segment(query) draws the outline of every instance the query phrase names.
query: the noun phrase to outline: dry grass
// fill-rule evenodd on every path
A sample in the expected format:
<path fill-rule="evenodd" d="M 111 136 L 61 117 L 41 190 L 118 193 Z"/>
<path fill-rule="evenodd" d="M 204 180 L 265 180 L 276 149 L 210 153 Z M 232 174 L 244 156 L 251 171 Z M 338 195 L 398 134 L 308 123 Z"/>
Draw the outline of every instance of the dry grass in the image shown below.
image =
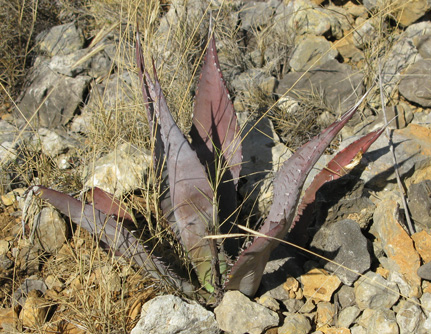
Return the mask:
<path fill-rule="evenodd" d="M 191 124 L 191 113 L 199 70 L 207 38 L 208 10 L 199 12 L 191 19 L 180 13 L 161 35 L 157 30 L 162 16 L 170 6 L 162 1 L 108 0 L 58 1 L 55 7 L 52 1 L 12 1 L 0 0 L 2 11 L 0 15 L 0 82 L 3 87 L 0 99 L 0 115 L 10 111 L 12 104 L 10 97 L 15 100 L 22 89 L 26 71 L 31 63 L 34 38 L 42 29 L 59 23 L 60 18 L 67 21 L 72 18 L 84 23 L 86 37 L 89 41 L 104 32 L 111 32 L 118 41 L 116 58 L 123 60 L 115 64 L 115 73 L 128 72 L 133 82 L 132 88 L 119 84 L 114 104 L 106 103 L 103 90 L 89 105 L 88 112 L 93 114 L 88 124 L 89 131 L 81 151 L 69 152 L 76 159 L 76 168 L 61 171 L 56 160 L 28 146 L 20 148 L 20 160 L 0 176 L 2 184 L 11 183 L 10 179 L 3 179 L 5 174 L 12 175 L 14 187 L 25 186 L 36 183 L 55 187 L 67 192 L 80 191 L 83 184 L 82 167 L 90 165 L 99 157 L 125 142 L 131 143 L 140 150 L 151 150 L 148 127 L 134 59 L 134 38 L 137 21 L 144 41 L 144 51 L 147 64 L 154 58 L 162 86 L 170 108 L 180 127 L 187 132 Z M 53 304 L 48 323 L 51 329 L 80 328 L 91 333 L 121 333 L 129 331 L 137 320 L 133 310 L 153 295 L 168 292 L 166 287 L 151 279 L 125 261 L 120 261 L 102 251 L 87 234 L 78 229 L 72 232 L 68 242 L 57 255 L 43 260 L 41 275 L 62 283 L 62 287 L 54 288 L 46 298 Z M 285 115 L 277 105 L 277 100 L 257 89 L 251 91 L 244 104 L 252 119 L 257 120 L 264 115 L 271 115 L 278 133 L 293 151 L 327 124 L 317 122 L 318 115 L 332 110 L 324 104 L 319 92 L 301 98 L 300 105 L 304 109 L 301 114 Z M 243 63 L 243 53 L 237 48 L 242 38 L 229 22 L 229 16 L 236 8 L 227 1 L 215 15 L 217 23 L 216 36 L 225 41 L 219 52 L 223 69 L 232 75 L 247 66 Z M 145 217 L 158 241 L 168 238 L 157 209 L 158 194 L 149 177 L 136 187 L 142 190 L 137 194 L 128 194 L 127 201 Z M 378 60 L 390 46 L 390 37 L 396 29 L 385 24 L 390 11 L 386 9 L 374 15 L 380 21 L 378 37 L 365 48 L 365 61 L 357 67 L 365 73 L 367 86 L 374 81 Z M 281 35 L 272 35 L 269 29 L 255 32 L 256 42 L 263 51 L 271 47 L 280 55 L 280 60 L 262 60 L 268 73 L 282 76 L 286 66 L 282 61 L 289 51 L 292 41 L 285 41 Z M 25 273 L 14 271 L 9 287 L 16 289 L 23 280 Z M 10 306 L 11 296 L 3 293 L 3 306 Z M 34 328 L 34 332 L 46 333 L 48 324 L 43 327 Z M 20 243 L 20 238 L 13 241 L 16 246 Z"/>

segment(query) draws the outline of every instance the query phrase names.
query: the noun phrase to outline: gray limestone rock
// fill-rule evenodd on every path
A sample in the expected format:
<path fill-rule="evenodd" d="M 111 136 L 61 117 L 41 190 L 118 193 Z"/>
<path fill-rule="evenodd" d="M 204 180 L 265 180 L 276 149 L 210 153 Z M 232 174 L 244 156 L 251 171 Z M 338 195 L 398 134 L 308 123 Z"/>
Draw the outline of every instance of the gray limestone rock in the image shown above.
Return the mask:
<path fill-rule="evenodd" d="M 395 314 L 392 310 L 386 309 L 379 309 L 374 312 L 370 319 L 367 330 L 367 333 L 390 334 L 399 334 L 399 328 L 396 321 Z"/>
<path fill-rule="evenodd" d="M 154 298 L 143 305 L 141 317 L 137 325 L 132 329 L 131 334 L 202 334 L 200 333 L 216 334 L 221 333 L 215 320 L 214 314 L 196 303 L 187 303 L 178 297 L 170 295 L 165 295 Z"/>
<path fill-rule="evenodd" d="M 67 227 L 66 223 L 57 210 L 50 207 L 44 207 L 37 215 L 34 220 L 33 224 L 35 224 L 33 228 L 34 233 L 32 237 L 33 237 L 36 243 L 45 251 L 51 253 L 56 253 L 62 246 L 66 242 L 67 232 Z"/>
<path fill-rule="evenodd" d="M 367 272 L 364 276 L 360 277 L 359 280 L 355 282 L 354 287 L 356 302 L 357 306 L 362 310 L 367 308 L 376 309 L 388 309 L 394 305 L 399 298 L 398 289 L 396 284 L 387 281 L 379 274 L 372 272 Z"/>
<path fill-rule="evenodd" d="M 336 113 L 346 111 L 355 104 L 359 96 L 363 95 L 364 89 L 362 84 L 363 76 L 352 69 L 349 65 L 339 63 L 335 60 L 330 60 L 324 64 L 314 68 L 304 74 L 303 72 L 291 72 L 285 75 L 279 83 L 276 93 L 282 95 L 292 88 L 288 95 L 297 98 L 298 96 L 318 95 L 323 97 L 325 105 Z M 296 81 L 303 75 L 304 75 L 297 84 Z M 292 87 L 296 82 L 296 86 Z"/>
<path fill-rule="evenodd" d="M 268 309 L 263 306 L 251 301 L 245 296 L 238 291 L 227 291 L 224 296 L 220 304 L 215 308 L 214 312 L 218 323 L 221 329 L 231 334 L 241 334 L 245 333 L 256 334 L 260 334 L 268 328 L 277 326 L 279 322 L 278 314 Z"/>
<path fill-rule="evenodd" d="M 306 71 L 311 68 L 312 69 L 319 66 L 324 64 L 329 61 L 334 59 L 337 57 L 338 53 L 336 49 L 331 48 L 331 43 L 322 36 L 307 35 L 300 38 L 297 42 L 291 58 L 289 63 L 293 70 L 297 72 Z"/>
<path fill-rule="evenodd" d="M 49 56 L 60 55 L 65 55 L 82 48 L 84 44 L 84 37 L 81 29 L 79 28 L 73 23 L 62 24 L 64 25 L 55 26 L 48 30 L 41 32 L 36 38 L 37 50 L 42 53 L 44 53 Z"/>
<path fill-rule="evenodd" d="M 278 334 L 305 334 L 310 333 L 311 329 L 310 321 L 305 315 L 292 313 L 289 312 L 284 314 L 285 316 L 284 321 L 282 326 L 278 328 Z"/>
<path fill-rule="evenodd" d="M 418 333 L 421 323 L 425 320 L 425 316 L 418 305 L 407 300 L 402 300 L 398 306 L 399 308 L 396 315 L 396 320 L 398 325 L 400 329 L 400 334 Z M 418 299 L 412 299 L 413 301 L 418 302 Z"/>
<path fill-rule="evenodd" d="M 337 321 L 336 323 L 337 327 L 342 327 L 349 328 L 354 322 L 361 312 L 357 306 L 350 306 L 348 307 L 343 309 L 339 312 Z"/>
<path fill-rule="evenodd" d="M 18 104 L 19 109 L 27 120 L 32 120 L 31 123 L 41 127 L 53 128 L 65 125 L 70 121 L 81 103 L 83 102 L 84 94 L 91 78 L 88 76 L 79 76 L 74 78 L 61 75 L 51 70 L 48 62 L 44 61 L 34 67 L 30 76 L 30 84 L 24 92 Z M 16 116 L 21 117 L 21 113 L 16 110 Z"/>
<path fill-rule="evenodd" d="M 316 233 L 310 245 L 319 252 L 323 252 L 324 256 L 329 258 L 333 261 L 349 268 L 354 272 L 345 269 L 333 263 L 329 262 L 325 264 L 324 268 L 334 273 L 345 284 L 350 285 L 355 282 L 359 275 L 354 273 L 357 272 L 362 274 L 370 268 L 371 260 L 367 245 L 367 240 L 362 233 L 360 227 L 355 221 L 346 219 L 335 223 L 325 225 Z"/>
<path fill-rule="evenodd" d="M 411 185 L 408 190 L 408 204 L 412 219 L 423 228 L 427 229 L 431 228 L 431 180 L 426 180 L 421 182 Z"/>
<path fill-rule="evenodd" d="M 401 94 L 407 99 L 412 102 L 416 103 L 424 107 L 431 107 L 431 92 L 427 89 L 431 84 L 431 60 L 419 60 L 414 64 L 409 67 L 402 77 L 399 86 L 399 90 Z"/>
<path fill-rule="evenodd" d="M 112 152 L 98 159 L 95 163 L 88 166 L 84 171 L 85 187 L 98 187 L 118 197 L 126 192 L 138 188 L 147 172 L 151 161 L 151 154 L 147 152 L 142 152 L 129 143 L 124 143 L 115 148 Z"/>

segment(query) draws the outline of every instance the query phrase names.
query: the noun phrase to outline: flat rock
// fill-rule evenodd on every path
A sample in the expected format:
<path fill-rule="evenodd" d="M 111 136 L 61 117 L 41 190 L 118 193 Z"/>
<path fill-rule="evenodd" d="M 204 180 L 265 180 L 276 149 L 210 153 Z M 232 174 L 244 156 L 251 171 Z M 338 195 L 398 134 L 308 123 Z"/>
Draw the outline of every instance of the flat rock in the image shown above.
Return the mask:
<path fill-rule="evenodd" d="M 362 95 L 364 91 L 362 83 L 363 76 L 346 64 L 342 64 L 335 60 L 331 60 L 320 66 L 315 67 L 306 73 L 300 72 L 291 72 L 285 75 L 279 83 L 276 93 L 281 96 L 291 89 L 288 95 L 294 98 L 308 94 L 311 96 L 317 92 L 324 98 L 325 104 L 331 108 L 336 113 L 340 111 L 345 112 L 356 103 L 358 96 Z M 300 77 L 302 78 L 293 88 L 293 86 Z"/>
<path fill-rule="evenodd" d="M 67 224 L 57 210 L 50 207 L 44 207 L 37 215 L 34 220 L 33 224 L 36 224 L 34 228 L 34 233 L 33 237 L 36 243 L 45 251 L 51 253 L 57 253 L 61 248 L 67 239 Z"/>
<path fill-rule="evenodd" d="M 391 334 L 399 334 L 399 328 L 396 321 L 395 314 L 392 310 L 386 309 L 379 309 L 375 310 L 370 319 L 367 330 L 367 333 Z"/>
<path fill-rule="evenodd" d="M 45 54 L 49 56 L 53 56 L 58 54 L 63 55 L 68 54 L 72 52 L 82 48 L 84 44 L 84 36 L 82 30 L 79 28 L 73 23 L 69 23 L 53 27 L 40 33 L 36 38 L 36 43 L 38 51 Z"/>
<path fill-rule="evenodd" d="M 431 83 L 430 75 L 431 75 L 431 59 L 425 59 L 423 60 L 419 60 L 415 63 L 409 67 L 402 77 L 399 86 L 399 90 L 402 96 L 403 96 L 408 100 L 412 102 L 416 103 L 424 107 L 431 107 L 431 93 L 426 89 Z"/>
<path fill-rule="evenodd" d="M 350 285 L 360 276 L 354 272 L 363 273 L 369 269 L 371 264 L 371 258 L 368 251 L 367 240 L 362 233 L 358 224 L 352 220 L 343 220 L 335 223 L 325 225 L 321 227 L 314 237 L 311 243 L 311 247 L 315 248 L 319 252 L 326 257 L 337 263 L 347 267 L 355 272 L 344 269 L 335 263 L 327 262 L 324 268 L 333 273 L 345 284 Z"/>
<path fill-rule="evenodd" d="M 422 231 L 414 234 L 410 237 L 413 239 L 416 251 L 418 252 L 422 259 L 424 263 L 431 262 L 431 234 L 424 230 Z"/>
<path fill-rule="evenodd" d="M 202 334 L 200 333 L 216 334 L 221 333 L 215 320 L 214 314 L 196 303 L 187 303 L 180 298 L 172 295 L 165 295 L 153 299 L 144 304 L 143 306 L 140 320 L 131 332 L 131 334 Z"/>
<path fill-rule="evenodd" d="M 151 155 L 140 151 L 127 142 L 118 146 L 114 151 L 99 159 L 86 170 L 85 180 L 85 186 L 90 188 L 94 187 L 98 187 L 118 197 L 126 192 L 137 188 L 141 183 L 150 165 Z"/>
<path fill-rule="evenodd" d="M 396 320 L 402 334 L 407 333 L 419 333 L 419 329 L 421 325 L 421 323 L 425 320 L 425 316 L 421 310 L 420 306 L 407 300 L 402 300 L 399 305 L 399 308 L 396 315 Z M 412 301 L 418 302 L 417 298 Z"/>
<path fill-rule="evenodd" d="M 383 249 L 388 259 L 389 268 L 386 269 L 398 272 L 406 281 L 411 286 L 409 297 L 419 297 L 421 286 L 421 280 L 416 273 L 420 265 L 420 258 L 414 247 L 412 240 L 402 226 L 399 216 L 399 206 L 394 200 L 386 200 L 379 203 L 374 214 L 374 222 L 371 231 L 375 236 L 381 240 Z"/>
<path fill-rule="evenodd" d="M 387 281 L 379 274 L 372 272 L 368 272 L 360 277 L 354 284 L 355 299 L 358 307 L 362 310 L 369 308 L 372 309 L 381 309 L 379 308 L 387 309 L 391 308 L 399 299 L 398 289 L 396 284 Z"/>
<path fill-rule="evenodd" d="M 34 66 L 30 75 L 29 81 L 31 82 L 30 86 L 25 90 L 18 104 L 19 109 L 28 120 L 32 118 L 32 123 L 39 127 L 53 128 L 67 124 L 72 118 L 79 105 L 83 102 L 84 93 L 87 88 L 91 77 L 87 76 L 77 76 L 76 78 L 64 76 L 54 72 L 49 67 L 47 62 L 43 62 Z M 15 111 L 16 115 L 20 118 L 22 113 Z"/>
<path fill-rule="evenodd" d="M 336 49 L 331 48 L 331 43 L 322 36 L 307 35 L 300 38 L 295 44 L 295 48 L 289 63 L 293 70 L 297 72 L 306 71 L 313 68 L 324 64 L 330 60 L 336 59 L 338 53 Z"/>
<path fill-rule="evenodd" d="M 227 291 L 224 296 L 220 304 L 215 308 L 214 312 L 218 323 L 221 329 L 232 334 L 241 334 L 245 333 L 256 334 L 260 334 L 270 327 L 274 327 L 278 325 L 279 319 L 277 314 L 263 306 L 251 301 L 245 296 L 238 291 Z"/>
<path fill-rule="evenodd" d="M 305 297 L 320 301 L 330 301 L 335 290 L 337 290 L 341 283 L 340 279 L 336 276 L 330 274 L 322 269 L 314 268 L 316 269 L 312 269 L 305 274 L 301 276 L 301 281 L 303 285 L 303 293 Z"/>
<path fill-rule="evenodd" d="M 406 128 L 392 131 L 391 135 L 398 164 L 398 169 L 401 179 L 413 173 L 429 166 L 431 159 L 431 129 L 421 125 L 413 124 L 409 124 Z M 396 187 L 396 178 L 395 180 L 393 157 L 389 150 L 387 136 L 380 136 L 369 150 L 364 155 L 368 161 L 367 167 L 361 175 L 361 179 L 365 182 L 367 187 L 377 189 L 390 189 Z"/>
<path fill-rule="evenodd" d="M 43 298 L 37 296 L 31 293 L 30 294 L 24 304 L 23 308 L 20 313 L 19 318 L 22 322 L 23 326 L 32 328 L 40 326 L 44 324 L 46 320 L 47 313 L 49 309 L 49 302 Z"/>
<path fill-rule="evenodd" d="M 288 312 L 284 314 L 285 316 L 284 321 L 282 326 L 278 328 L 278 334 L 306 334 L 310 332 L 311 328 L 310 320 L 305 316 L 301 314 L 293 313 Z"/>

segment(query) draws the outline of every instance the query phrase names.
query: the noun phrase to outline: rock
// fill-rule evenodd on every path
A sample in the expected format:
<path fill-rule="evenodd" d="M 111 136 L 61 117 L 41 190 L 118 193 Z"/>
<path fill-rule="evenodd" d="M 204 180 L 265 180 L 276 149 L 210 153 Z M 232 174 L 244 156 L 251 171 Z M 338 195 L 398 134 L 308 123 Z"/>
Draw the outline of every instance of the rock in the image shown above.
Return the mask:
<path fill-rule="evenodd" d="M 47 313 L 49 309 L 49 303 L 45 299 L 38 296 L 35 290 L 30 292 L 20 313 L 19 318 L 21 320 L 24 327 L 34 328 L 42 325 L 46 320 Z"/>
<path fill-rule="evenodd" d="M 352 220 L 343 220 L 335 223 L 322 226 L 313 239 L 310 246 L 317 250 L 320 253 L 336 263 L 327 262 L 324 267 L 327 270 L 334 273 L 344 284 L 350 285 L 360 276 L 354 272 L 363 273 L 369 269 L 371 265 L 371 258 L 368 251 L 367 240 L 362 233 L 358 224 Z M 347 270 L 336 264 L 344 265 L 355 272 Z"/>
<path fill-rule="evenodd" d="M 316 268 L 309 271 L 305 274 L 301 276 L 301 281 L 303 285 L 303 293 L 305 297 L 320 301 L 330 301 L 333 293 L 339 287 L 341 283 L 340 279 L 336 276 L 328 274 L 325 270 Z"/>
<path fill-rule="evenodd" d="M 295 43 L 296 45 L 289 63 L 293 70 L 297 72 L 306 71 L 317 66 L 323 65 L 327 62 L 336 58 L 338 54 L 336 49 L 331 48 L 331 43 L 322 36 L 305 35 L 307 36 L 303 36 Z"/>
<path fill-rule="evenodd" d="M 241 28 L 245 30 L 249 30 L 251 31 L 257 28 L 260 28 L 272 23 L 271 20 L 273 15 L 275 11 L 275 8 L 271 6 L 271 3 L 251 1 L 249 1 L 242 7 L 239 15 L 241 22 Z"/>
<path fill-rule="evenodd" d="M 401 94 L 408 100 L 412 102 L 416 103 L 424 107 L 431 107 L 431 94 L 425 87 L 431 84 L 429 77 L 431 73 L 431 59 L 429 60 L 419 60 L 414 64 L 410 66 L 402 77 L 399 86 L 399 90 Z"/>
<path fill-rule="evenodd" d="M 409 209 L 411 213 L 411 217 L 416 224 L 420 225 L 421 228 L 430 229 L 431 227 L 431 180 L 426 180 L 415 184 L 410 185 L 408 192 L 408 203 Z M 429 252 L 431 252 L 430 248 Z"/>
<path fill-rule="evenodd" d="M 274 18 L 274 23 L 278 20 L 286 20 L 289 27 L 295 31 L 298 35 L 307 34 L 319 36 L 333 37 L 334 38 L 339 39 L 343 36 L 342 27 L 339 17 L 329 10 L 319 7 L 307 0 L 297 0 L 295 1 L 290 1 L 284 9 L 277 11 L 279 15 Z"/>
<path fill-rule="evenodd" d="M 278 314 L 258 304 L 251 301 L 245 296 L 238 291 L 227 291 L 224 296 L 220 304 L 215 308 L 214 312 L 218 323 L 221 329 L 232 334 L 241 334 L 245 333 L 256 334 L 260 334 L 268 328 L 277 326 L 279 322 Z"/>
<path fill-rule="evenodd" d="M 335 305 L 329 302 L 318 302 L 317 305 L 316 317 L 317 327 L 330 326 L 334 325 L 335 319 L 337 314 L 337 310 Z"/>
<path fill-rule="evenodd" d="M 353 63 L 354 62 L 357 62 L 364 58 L 364 54 L 363 53 L 360 49 L 355 46 L 352 35 L 347 35 L 342 39 L 335 44 L 334 45 L 340 55 L 344 58 L 351 59 Z"/>
<path fill-rule="evenodd" d="M 270 95 L 273 93 L 276 83 L 276 78 L 265 73 L 264 70 L 256 69 L 252 68 L 240 74 L 234 78 L 231 82 L 232 87 L 236 90 L 242 92 L 246 95 L 249 95 L 249 92 L 257 89 L 261 91 L 265 94 Z"/>
<path fill-rule="evenodd" d="M 418 51 L 421 57 L 426 60 L 431 58 L 431 36 L 427 34 L 428 35 L 424 35 L 416 36 L 413 39 L 414 44 Z"/>
<path fill-rule="evenodd" d="M 39 271 L 40 261 L 40 257 L 41 253 L 38 247 L 27 245 L 20 249 L 18 255 L 18 259 L 16 262 L 21 270 L 26 271 L 28 275 L 34 274 Z"/>
<path fill-rule="evenodd" d="M 215 334 L 220 332 L 212 312 L 208 311 L 197 303 L 187 303 L 178 297 L 171 295 L 166 295 L 157 297 L 145 303 L 143 306 L 140 319 L 136 326 L 132 329 L 131 334 L 196 334 L 204 333 Z"/>
<path fill-rule="evenodd" d="M 329 225 L 335 222 L 343 220 L 353 220 L 362 229 L 367 229 L 369 224 L 372 219 L 376 206 L 370 199 L 365 188 L 364 182 L 353 175 L 349 174 L 339 179 L 325 184 L 316 192 L 315 207 L 316 225 L 320 226 L 323 224 Z"/>
<path fill-rule="evenodd" d="M 405 35 L 401 35 L 397 41 L 393 45 L 387 54 L 387 61 L 382 66 L 382 73 L 385 73 L 382 77 L 383 86 L 388 96 L 393 95 L 404 76 L 400 74 L 412 64 L 415 63 L 419 55 L 418 51 L 414 45 L 413 40 L 406 31 Z M 379 99 L 377 103 L 381 103 Z"/>
<path fill-rule="evenodd" d="M 426 292 L 421 296 L 420 301 L 422 310 L 428 318 L 431 314 L 431 294 L 430 292 Z"/>
<path fill-rule="evenodd" d="M 375 26 L 379 24 L 379 21 L 375 19 L 367 19 L 360 17 L 355 21 L 356 28 L 353 33 L 353 40 L 354 46 L 360 49 L 366 48 L 372 41 L 376 39 L 378 35 L 377 36 L 378 31 Z"/>
<path fill-rule="evenodd" d="M 431 262 L 431 234 L 424 230 L 422 231 L 414 234 L 410 237 L 413 239 L 416 251 L 418 252 L 422 259 L 424 263 Z M 413 211 L 409 205 L 409 207 L 412 213 Z M 410 195 L 409 198 L 410 200 Z"/>
<path fill-rule="evenodd" d="M 337 291 L 336 296 L 336 300 L 338 300 L 339 304 L 340 305 L 342 309 L 346 308 L 355 304 L 355 295 L 354 288 L 346 285 L 344 285 Z"/>
<path fill-rule="evenodd" d="M 381 276 L 373 272 L 368 272 L 360 277 L 354 284 L 355 299 L 358 307 L 362 310 L 367 308 L 374 309 L 389 309 L 398 301 L 399 297 L 397 285 L 387 281 Z"/>
<path fill-rule="evenodd" d="M 351 334 L 366 334 L 368 333 L 366 329 L 364 327 L 360 326 L 353 326 L 351 329 Z"/>
<path fill-rule="evenodd" d="M 361 312 L 357 306 L 350 306 L 345 308 L 344 308 L 339 312 L 336 324 L 338 327 L 342 327 L 349 328 L 354 322 L 357 318 Z"/>
<path fill-rule="evenodd" d="M 144 153 L 137 149 L 129 143 L 125 143 L 118 146 L 114 151 L 99 159 L 92 165 L 87 167 L 85 174 L 85 186 L 90 188 L 94 187 L 98 187 L 109 193 L 114 194 L 114 196 L 119 197 L 126 192 L 136 189 L 142 184 L 143 178 L 146 174 L 150 165 L 151 157 L 150 153 Z"/>
<path fill-rule="evenodd" d="M 418 305 L 407 300 L 402 300 L 399 305 L 399 309 L 396 315 L 396 320 L 400 330 L 400 334 L 414 333 L 419 333 L 419 328 L 421 324 L 425 319 L 425 317 L 421 310 L 421 309 Z M 413 300 L 417 302 L 414 298 Z"/>
<path fill-rule="evenodd" d="M 362 86 L 363 76 L 346 64 L 341 64 L 335 60 L 331 60 L 320 66 L 315 67 L 306 73 L 298 72 L 291 72 L 285 75 L 279 83 L 276 93 L 279 95 L 284 95 L 296 83 L 292 90 L 287 95 L 297 99 L 298 93 L 301 97 L 307 94 L 311 96 L 317 92 L 323 96 L 325 105 L 332 109 L 336 114 L 340 111 L 344 112 L 354 105 L 357 100 L 357 96 L 362 95 L 364 91 Z M 301 77 L 303 78 L 297 83 L 295 82 Z M 340 96 L 342 99 L 340 102 Z"/>
<path fill-rule="evenodd" d="M 49 56 L 60 55 L 64 55 L 69 54 L 79 49 L 83 48 L 84 44 L 84 37 L 81 29 L 76 27 L 75 23 L 69 23 L 61 25 L 52 27 L 51 29 L 44 31 L 37 36 L 36 39 L 37 50 Z"/>
<path fill-rule="evenodd" d="M 30 279 L 25 279 L 24 281 L 18 289 L 14 292 L 13 297 L 13 301 L 21 305 L 22 306 L 24 305 L 27 297 L 32 291 L 38 291 L 38 295 L 42 294 L 43 296 L 47 290 L 47 286 L 42 280 Z"/>
<path fill-rule="evenodd" d="M 0 119 L 0 143 L 9 142 L 13 142 L 15 138 L 15 136 L 18 130 L 17 128 L 6 121 Z"/>
<path fill-rule="evenodd" d="M 0 146 L 0 166 L 7 166 L 13 162 L 15 161 L 18 156 L 18 153 L 16 149 L 18 145 L 11 143 L 13 142 L 3 142 Z"/>
<path fill-rule="evenodd" d="M 420 258 L 414 247 L 411 239 L 403 228 L 399 216 L 399 206 L 394 200 L 386 200 L 379 203 L 374 214 L 374 222 L 371 231 L 375 236 L 381 240 L 384 252 L 388 258 L 388 265 L 387 269 L 398 272 L 407 282 L 410 286 L 410 291 L 408 295 L 411 297 L 419 297 L 421 286 L 421 281 L 419 277 L 416 273 L 420 265 Z"/>
<path fill-rule="evenodd" d="M 42 62 L 41 64 L 35 65 L 32 69 L 29 80 L 31 84 L 24 92 L 18 104 L 18 108 L 27 119 L 32 119 L 32 123 L 40 127 L 53 128 L 67 124 L 72 118 L 75 112 L 83 101 L 84 95 L 91 77 L 87 76 L 79 76 L 75 78 L 60 75 L 52 71 L 49 67 L 47 62 Z M 20 112 L 15 111 L 18 118 L 22 117 Z M 39 111 L 34 115 L 36 110 Z"/>
<path fill-rule="evenodd" d="M 57 210 L 50 207 L 44 207 L 37 215 L 34 220 L 33 224 L 36 224 L 34 230 L 34 235 L 35 243 L 39 245 L 45 252 L 56 254 L 61 248 L 67 239 L 67 224 Z"/>
<path fill-rule="evenodd" d="M 275 312 L 279 311 L 280 310 L 280 306 L 277 300 L 266 294 L 264 294 L 264 295 L 257 299 L 257 303 Z"/>
<path fill-rule="evenodd" d="M 3 309 L 0 309 L 0 328 L 2 328 L 4 333 L 14 333 L 21 330 L 18 329 L 19 325 L 18 315 L 15 309 L 16 308 L 7 308 Z"/>
<path fill-rule="evenodd" d="M 69 138 L 68 138 L 66 134 L 59 134 L 60 131 L 55 131 L 44 128 L 40 128 L 37 130 L 38 136 L 32 139 L 32 144 L 35 150 L 39 149 L 45 154 L 53 158 L 65 152 L 69 149 L 79 145 Z"/>
<path fill-rule="evenodd" d="M 89 52 L 85 49 L 81 49 L 76 51 L 69 54 L 63 55 L 56 55 L 52 57 L 49 63 L 48 67 L 52 70 L 59 74 L 65 75 L 67 76 L 74 77 L 82 73 L 90 68 L 90 61 L 88 60 L 82 63 L 78 66 L 73 66 Z"/>
<path fill-rule="evenodd" d="M 367 330 L 367 333 L 391 334 L 399 334 L 399 328 L 396 321 L 395 314 L 392 310 L 386 309 L 379 309 L 374 311 L 374 312 L 370 319 Z"/>
<path fill-rule="evenodd" d="M 10 269 L 13 267 L 14 263 L 6 254 L 0 254 L 0 269 L 6 271 L 9 269 Z"/>
<path fill-rule="evenodd" d="M 431 262 L 427 262 L 419 267 L 417 270 L 417 275 L 421 278 L 426 280 L 431 281 Z"/>
<path fill-rule="evenodd" d="M 305 334 L 310 333 L 312 327 L 308 318 L 301 314 L 297 314 L 288 312 L 283 314 L 285 315 L 284 321 L 282 326 L 278 328 L 278 334 Z"/>
<path fill-rule="evenodd" d="M 95 269 L 93 275 L 89 278 L 96 284 L 100 286 L 105 290 L 105 289 L 110 292 L 119 292 L 122 288 L 122 284 L 121 279 L 119 275 L 111 265 L 106 265 Z"/>
<path fill-rule="evenodd" d="M 401 179 L 406 177 L 416 171 L 421 170 L 428 165 L 431 160 L 431 130 L 423 126 L 415 124 L 409 124 L 406 128 L 392 131 L 392 138 L 398 163 L 398 169 Z M 392 189 L 396 187 L 396 181 L 393 166 L 393 157 L 389 150 L 386 136 L 380 136 L 364 156 L 368 161 L 368 166 L 361 175 L 361 179 L 364 180 L 366 187 L 374 189 Z"/>

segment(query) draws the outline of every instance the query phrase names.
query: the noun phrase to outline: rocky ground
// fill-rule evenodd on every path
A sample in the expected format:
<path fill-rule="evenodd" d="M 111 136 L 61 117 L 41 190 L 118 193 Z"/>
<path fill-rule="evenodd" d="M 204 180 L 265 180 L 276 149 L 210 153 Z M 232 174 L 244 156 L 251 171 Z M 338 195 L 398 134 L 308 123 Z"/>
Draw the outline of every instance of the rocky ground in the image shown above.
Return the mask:
<path fill-rule="evenodd" d="M 259 333 L 427 333 L 431 331 L 431 87 L 431 25 L 427 1 L 287 1 L 189 1 L 173 0 L 143 4 L 91 1 L 88 6 L 95 19 L 90 32 L 81 10 L 62 17 L 62 25 L 51 26 L 36 37 L 33 60 L 20 95 L 1 108 L 0 131 L 1 198 L 0 211 L 0 326 L 4 332 L 79 333 Z M 366 90 L 372 89 L 367 101 L 318 163 L 307 182 L 329 161 L 331 155 L 355 139 L 391 121 L 387 135 L 379 137 L 349 176 L 327 184 L 317 193 L 315 218 L 306 248 L 331 260 L 331 262 L 284 244 L 274 252 L 254 301 L 235 291 L 227 292 L 219 305 L 203 307 L 154 280 L 125 259 L 117 259 L 100 249 L 95 241 L 52 208 L 24 194 L 29 185 L 41 184 L 74 194 L 95 185 L 124 199 L 146 218 L 156 213 L 151 186 L 149 133 L 134 61 L 134 21 L 139 20 L 147 56 L 153 55 L 169 103 L 181 128 L 188 129 L 199 64 L 207 38 L 209 11 L 214 18 L 220 63 L 239 118 L 247 136 L 243 144 L 244 163 L 240 188 L 243 204 L 243 219 L 252 222 L 265 215 L 272 197 L 271 177 L 294 150 L 356 102 Z"/>

